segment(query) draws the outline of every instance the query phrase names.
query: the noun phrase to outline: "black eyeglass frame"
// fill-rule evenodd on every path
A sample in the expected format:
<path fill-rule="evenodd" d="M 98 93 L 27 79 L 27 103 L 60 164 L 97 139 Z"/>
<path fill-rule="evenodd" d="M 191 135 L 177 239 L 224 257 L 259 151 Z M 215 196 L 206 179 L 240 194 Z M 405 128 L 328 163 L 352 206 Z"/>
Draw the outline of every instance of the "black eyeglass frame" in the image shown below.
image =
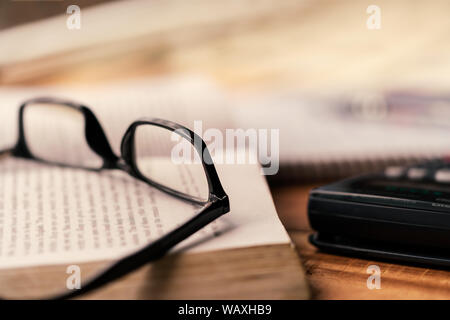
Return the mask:
<path fill-rule="evenodd" d="M 110 145 L 103 129 L 95 114 L 86 106 L 67 100 L 45 97 L 26 100 L 19 108 L 19 133 L 18 140 L 15 146 L 10 152 L 15 157 L 38 161 L 49 164 L 98 171 L 109 169 L 117 169 L 125 171 L 132 176 L 160 190 L 177 198 L 202 206 L 195 216 L 180 226 L 136 252 L 120 260 L 77 290 L 54 297 L 58 299 L 73 298 L 98 288 L 105 284 L 115 280 L 139 268 L 149 262 L 155 261 L 163 256 L 176 245 L 224 214 L 230 211 L 229 199 L 222 186 L 205 142 L 195 133 L 186 127 L 170 121 L 156 118 L 136 120 L 130 125 L 123 136 L 120 149 L 122 153 L 120 157 L 115 154 Z M 195 197 L 178 191 L 151 180 L 140 172 L 136 163 L 135 140 L 135 134 L 138 127 L 144 125 L 154 125 L 175 132 L 190 142 L 199 154 L 206 176 L 209 189 L 209 195 L 207 201 Z M 54 162 L 47 161 L 34 156 L 27 145 L 25 133 L 24 116 L 26 107 L 32 104 L 46 104 L 69 107 L 78 111 L 84 116 L 85 124 L 85 137 L 90 149 L 103 159 L 103 165 L 98 169 L 80 167 Z"/>

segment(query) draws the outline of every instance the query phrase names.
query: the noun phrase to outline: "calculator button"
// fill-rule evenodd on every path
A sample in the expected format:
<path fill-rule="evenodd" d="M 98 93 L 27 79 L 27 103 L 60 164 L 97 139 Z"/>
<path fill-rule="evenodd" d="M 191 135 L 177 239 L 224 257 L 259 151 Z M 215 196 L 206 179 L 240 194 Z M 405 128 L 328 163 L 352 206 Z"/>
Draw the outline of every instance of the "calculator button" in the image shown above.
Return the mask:
<path fill-rule="evenodd" d="M 385 169 L 385 176 L 393 179 L 402 177 L 405 173 L 406 171 L 406 167 L 392 166 Z"/>
<path fill-rule="evenodd" d="M 414 180 L 421 180 L 425 178 L 428 172 L 428 170 L 424 168 L 411 168 L 410 170 L 409 168 L 407 175 L 409 179 Z"/>
<path fill-rule="evenodd" d="M 446 183 L 450 183 L 450 169 L 440 169 L 442 170 L 438 170 L 435 175 L 435 179 L 437 182 Z"/>

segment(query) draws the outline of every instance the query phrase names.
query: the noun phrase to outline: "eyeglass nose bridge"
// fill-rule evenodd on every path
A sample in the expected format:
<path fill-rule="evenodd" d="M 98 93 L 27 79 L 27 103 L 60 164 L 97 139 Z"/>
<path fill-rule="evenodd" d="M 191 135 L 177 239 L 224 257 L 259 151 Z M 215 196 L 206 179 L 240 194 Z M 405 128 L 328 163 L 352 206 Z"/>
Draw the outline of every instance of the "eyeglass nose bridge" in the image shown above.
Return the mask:
<path fill-rule="evenodd" d="M 84 106 L 80 106 L 83 114 L 85 118 L 85 136 L 89 146 L 96 153 L 104 160 L 103 168 L 118 168 L 120 158 L 114 153 L 103 129 L 97 118 L 90 109 Z"/>

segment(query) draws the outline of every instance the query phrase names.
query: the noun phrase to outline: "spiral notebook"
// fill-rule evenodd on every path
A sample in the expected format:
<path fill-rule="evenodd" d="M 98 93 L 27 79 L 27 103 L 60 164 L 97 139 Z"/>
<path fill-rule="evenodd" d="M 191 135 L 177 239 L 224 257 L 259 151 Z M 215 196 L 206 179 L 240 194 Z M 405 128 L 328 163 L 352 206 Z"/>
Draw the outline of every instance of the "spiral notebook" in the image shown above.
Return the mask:
<path fill-rule="evenodd" d="M 379 170 L 387 166 L 413 163 L 437 157 L 441 157 L 450 153 L 450 141 L 447 136 L 450 129 L 450 102 L 449 97 L 407 92 L 395 92 L 379 93 L 375 92 L 320 95 L 303 94 L 296 92 L 284 92 L 284 93 L 261 95 L 257 97 L 252 96 L 240 100 L 240 106 L 234 112 L 239 124 L 256 127 L 280 128 L 280 173 L 271 179 L 280 182 L 307 180 L 335 179 L 365 172 Z"/>

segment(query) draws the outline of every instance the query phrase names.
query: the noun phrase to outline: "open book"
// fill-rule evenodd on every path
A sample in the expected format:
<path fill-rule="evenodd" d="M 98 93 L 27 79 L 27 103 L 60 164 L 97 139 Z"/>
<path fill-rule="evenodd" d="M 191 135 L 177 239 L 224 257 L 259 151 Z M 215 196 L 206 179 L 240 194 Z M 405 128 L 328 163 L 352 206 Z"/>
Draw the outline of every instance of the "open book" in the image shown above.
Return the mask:
<path fill-rule="evenodd" d="M 4 157 L 0 160 L 0 173 L 2 177 L 0 189 L 0 283 L 6 295 L 21 296 L 25 290 L 29 296 L 40 296 L 44 292 L 57 292 L 66 281 L 68 266 L 79 266 L 85 279 L 110 263 L 136 250 L 161 236 L 195 214 L 198 208 L 163 193 L 121 172 L 112 171 L 96 172 L 47 165 L 27 160 Z M 231 211 L 177 246 L 169 256 L 89 295 L 94 298 L 222 298 L 226 299 L 249 298 L 307 298 L 309 294 L 299 259 L 278 217 L 267 185 L 258 165 L 224 165 L 215 165 L 221 181 L 230 198 Z M 102 123 L 114 149 L 118 152 L 120 138 L 128 124 L 142 116 L 157 116 L 172 119 L 171 110 L 147 111 L 146 106 L 131 104 L 119 95 L 115 96 L 115 107 L 88 93 L 65 93 L 75 95 L 93 109 Z M 5 146 L 13 142 L 17 107 L 6 107 L 1 110 L 11 122 L 3 134 Z M 45 93 L 7 90 L 1 104 L 17 104 L 11 101 Z M 63 143 L 55 153 L 64 151 L 69 158 L 79 150 L 66 150 Z M 41 138 L 43 148 L 47 142 Z M 129 107 L 120 109 L 120 104 Z"/>

